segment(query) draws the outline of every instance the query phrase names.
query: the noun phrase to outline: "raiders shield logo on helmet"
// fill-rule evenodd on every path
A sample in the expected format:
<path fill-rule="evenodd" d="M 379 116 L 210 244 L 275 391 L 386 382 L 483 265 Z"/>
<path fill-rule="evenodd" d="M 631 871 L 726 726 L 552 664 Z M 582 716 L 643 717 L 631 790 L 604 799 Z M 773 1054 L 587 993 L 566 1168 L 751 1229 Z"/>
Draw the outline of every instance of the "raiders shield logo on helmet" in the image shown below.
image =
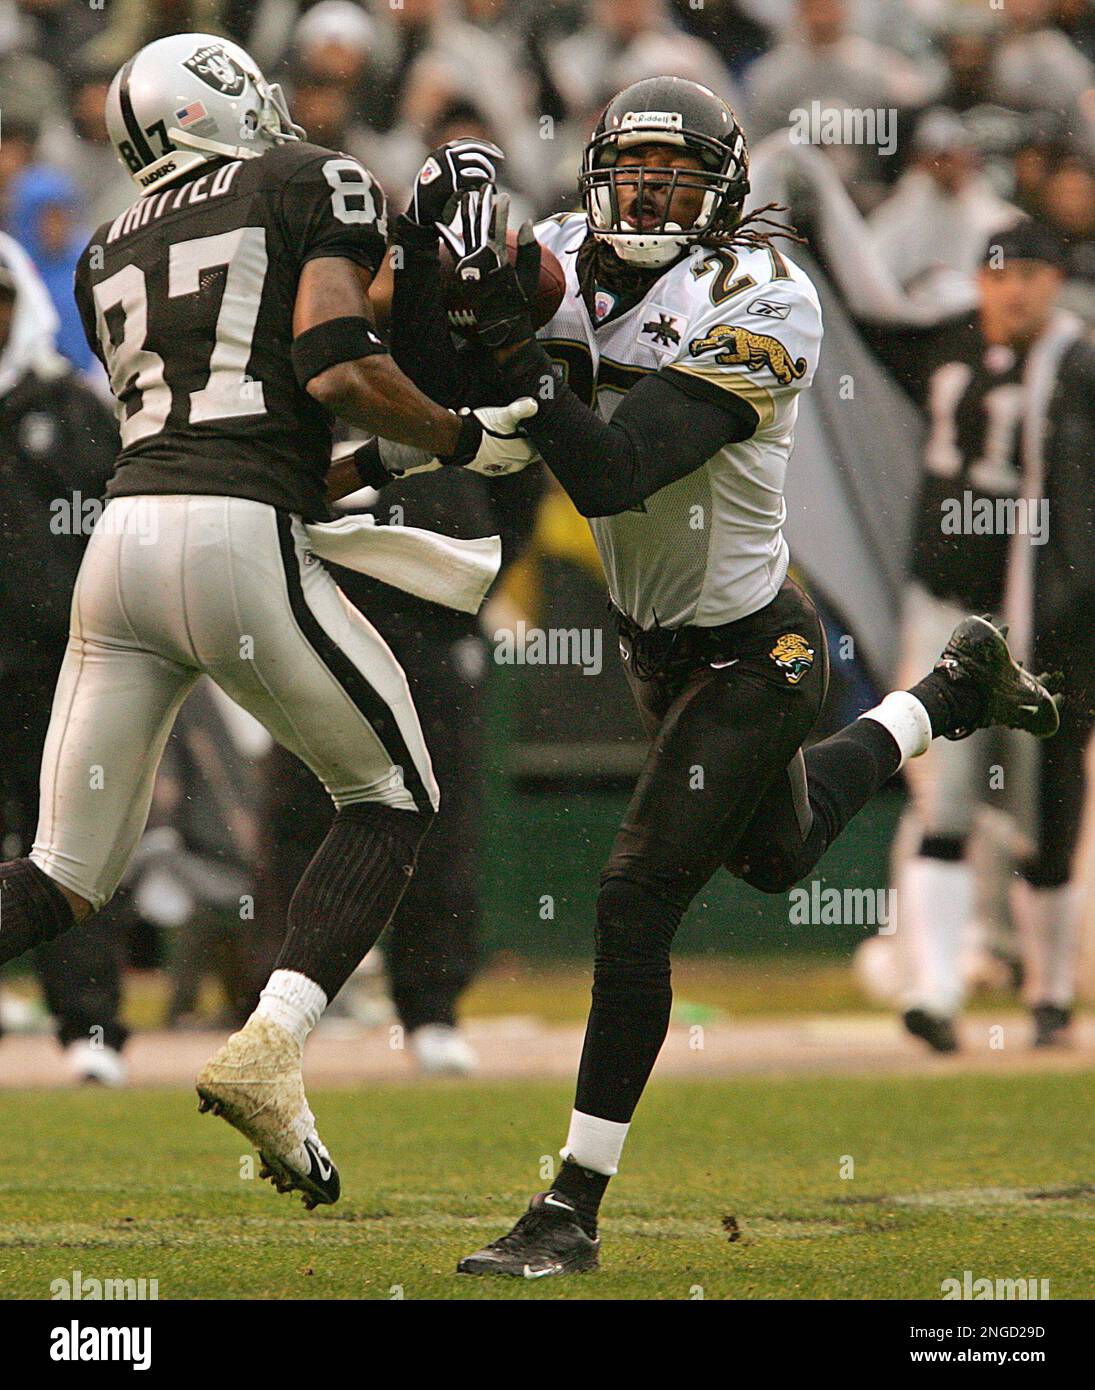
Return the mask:
<path fill-rule="evenodd" d="M 797 684 L 812 667 L 814 658 L 814 651 L 800 634 L 786 633 L 779 637 L 769 656 L 783 673 L 790 684 Z"/>
<path fill-rule="evenodd" d="M 209 86 L 227 96 L 238 96 L 243 92 L 247 76 L 224 49 L 218 45 L 208 45 L 199 49 L 183 64 Z"/>

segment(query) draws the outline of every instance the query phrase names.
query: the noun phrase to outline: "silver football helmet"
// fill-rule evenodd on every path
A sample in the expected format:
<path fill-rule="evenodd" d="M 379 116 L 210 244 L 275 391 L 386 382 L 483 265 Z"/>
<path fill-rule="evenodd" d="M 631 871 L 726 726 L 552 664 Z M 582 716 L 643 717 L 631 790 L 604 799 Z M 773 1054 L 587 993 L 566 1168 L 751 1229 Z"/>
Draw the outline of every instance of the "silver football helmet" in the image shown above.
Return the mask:
<path fill-rule="evenodd" d="M 269 146 L 306 137 L 303 128 L 293 123 L 280 85 L 268 83 L 249 54 L 233 42 L 212 34 L 190 33 L 169 36 L 147 44 L 119 70 L 112 81 L 106 100 L 106 122 L 115 151 L 142 193 L 164 186 L 198 164 L 221 157 L 248 158 L 260 156 Z"/>

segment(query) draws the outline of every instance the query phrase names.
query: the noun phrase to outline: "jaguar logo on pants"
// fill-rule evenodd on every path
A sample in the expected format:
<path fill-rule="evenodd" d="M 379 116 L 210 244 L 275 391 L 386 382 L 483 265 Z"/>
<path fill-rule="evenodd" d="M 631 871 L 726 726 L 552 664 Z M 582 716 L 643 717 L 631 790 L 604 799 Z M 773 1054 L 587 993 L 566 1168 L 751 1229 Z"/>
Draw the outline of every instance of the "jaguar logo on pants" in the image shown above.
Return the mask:
<path fill-rule="evenodd" d="M 783 673 L 790 684 L 797 684 L 812 667 L 814 658 L 814 651 L 800 634 L 788 633 L 779 637 L 769 656 Z"/>

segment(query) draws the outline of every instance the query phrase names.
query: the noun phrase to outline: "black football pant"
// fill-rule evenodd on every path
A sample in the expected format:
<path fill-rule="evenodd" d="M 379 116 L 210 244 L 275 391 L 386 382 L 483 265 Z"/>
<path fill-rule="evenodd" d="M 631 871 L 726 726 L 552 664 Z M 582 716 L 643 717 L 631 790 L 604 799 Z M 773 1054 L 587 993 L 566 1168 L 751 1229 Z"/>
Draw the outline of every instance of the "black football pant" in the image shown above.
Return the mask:
<path fill-rule="evenodd" d="M 899 756 L 894 739 L 874 721 L 859 721 L 803 753 L 800 748 L 818 717 L 829 681 L 825 634 L 812 602 L 789 580 L 771 604 L 754 615 L 721 628 L 640 633 L 620 618 L 621 646 L 632 691 L 653 742 L 600 881 L 592 1003 L 579 1074 L 575 1109 L 614 1122 L 629 1122 L 667 1032 L 671 1006 L 670 945 L 687 906 L 721 865 L 765 892 L 783 892 L 809 871 L 851 818 L 897 769 Z"/>
<path fill-rule="evenodd" d="M 339 570 L 338 582 L 388 641 L 406 673 L 441 793 L 441 805 L 418 851 L 416 868 L 382 942 L 395 1008 L 407 1031 L 432 1023 L 454 1024 L 456 1001 L 473 976 L 477 959 L 480 851 L 484 809 L 484 705 L 487 652 L 474 618 L 400 597 Z M 262 813 L 265 840 L 257 876 L 255 924 L 266 938 L 266 949 L 251 953 L 257 965 L 254 994 L 264 984 L 273 944 L 281 941 L 289 897 L 331 824 L 331 801 L 313 775 L 293 757 L 276 747 L 265 760 Z"/>
<path fill-rule="evenodd" d="M 111 930 L 110 907 L 100 916 L 35 949 L 31 958 L 63 1047 L 77 1040 L 97 1040 L 110 1047 L 121 1048 L 128 1033 L 119 1020 L 121 993 L 120 933 Z M 40 762 L 54 694 L 56 668 L 9 671 L 0 678 L 0 859 L 12 859 L 29 853 L 38 818 Z"/>
<path fill-rule="evenodd" d="M 1095 722 L 1095 672 L 1087 652 L 1088 639 L 1085 633 L 1072 644 L 1047 640 L 1038 645 L 1036 670 L 1062 671 L 1064 702 L 1058 734 L 1039 746 L 1036 844 L 1033 856 L 1021 866 L 1022 876 L 1034 887 L 1059 888 L 1070 881 L 1086 800 L 1086 752 Z"/>

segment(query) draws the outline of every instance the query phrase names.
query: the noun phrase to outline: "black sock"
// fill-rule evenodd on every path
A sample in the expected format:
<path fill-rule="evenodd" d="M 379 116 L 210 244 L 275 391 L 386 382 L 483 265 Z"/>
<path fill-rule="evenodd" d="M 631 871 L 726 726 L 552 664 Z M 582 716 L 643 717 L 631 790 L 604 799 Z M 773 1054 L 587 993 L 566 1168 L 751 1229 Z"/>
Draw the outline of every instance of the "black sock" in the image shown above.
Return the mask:
<path fill-rule="evenodd" d="M 596 1238 L 598 1210 L 609 1181 L 609 1176 L 581 1166 L 568 1157 L 564 1162 L 550 1189 L 566 1199 L 575 1209 L 579 1223 L 591 1238 Z"/>
<path fill-rule="evenodd" d="M 943 671 L 933 671 L 908 691 L 923 705 L 929 716 L 933 738 L 980 726 L 986 696 L 969 681 L 955 681 Z"/>
<path fill-rule="evenodd" d="M 792 835 L 773 836 L 768 822 L 754 819 L 726 866 L 750 885 L 769 893 L 783 893 L 809 872 L 852 819 L 898 770 L 901 753 L 894 735 L 873 719 L 860 718 L 805 751 L 804 760 L 808 798 L 813 820 L 797 845 Z"/>
<path fill-rule="evenodd" d="M 331 1001 L 384 930 L 413 874 L 418 844 L 429 825 L 429 818 L 417 812 L 400 811 L 375 803 L 359 803 L 339 811 L 325 839 L 300 880 L 288 909 L 288 933 L 274 968 L 297 971 L 319 985 Z"/>
<path fill-rule="evenodd" d="M 0 966 L 15 959 L 30 949 L 52 940 L 76 924 L 71 906 L 57 885 L 29 859 L 20 859 L 0 864 Z"/>
<path fill-rule="evenodd" d="M 858 719 L 805 751 L 804 755 L 810 805 L 824 822 L 824 844 L 827 848 L 858 812 L 898 770 L 901 754 L 893 735 L 880 724 L 870 719 Z"/>

